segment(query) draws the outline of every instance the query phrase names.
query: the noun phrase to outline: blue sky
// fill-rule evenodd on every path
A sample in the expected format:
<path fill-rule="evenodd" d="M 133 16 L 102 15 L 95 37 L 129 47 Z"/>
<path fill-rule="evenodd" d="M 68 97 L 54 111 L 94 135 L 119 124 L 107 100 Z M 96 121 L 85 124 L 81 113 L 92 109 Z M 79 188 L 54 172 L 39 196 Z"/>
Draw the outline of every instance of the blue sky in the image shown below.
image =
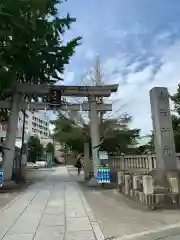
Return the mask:
<path fill-rule="evenodd" d="M 59 6 L 59 14 L 62 15 L 68 12 L 78 20 L 73 24 L 71 28 L 65 35 L 65 39 L 68 40 L 79 35 L 83 37 L 82 44 L 77 50 L 70 63 L 66 68 L 64 84 L 79 84 L 81 76 L 91 68 L 97 55 L 100 55 L 102 67 L 103 68 L 107 83 L 118 83 L 119 87 L 118 92 L 112 97 L 118 101 L 118 104 L 114 104 L 113 111 L 121 104 L 124 106 L 121 112 L 127 112 L 132 115 L 133 119 L 132 127 L 142 128 L 142 135 L 149 133 L 152 128 L 149 97 L 149 90 L 155 86 L 161 86 L 168 87 L 170 93 L 174 93 L 180 80 L 180 0 L 95 0 L 87 1 L 83 0 L 70 0 Z"/>

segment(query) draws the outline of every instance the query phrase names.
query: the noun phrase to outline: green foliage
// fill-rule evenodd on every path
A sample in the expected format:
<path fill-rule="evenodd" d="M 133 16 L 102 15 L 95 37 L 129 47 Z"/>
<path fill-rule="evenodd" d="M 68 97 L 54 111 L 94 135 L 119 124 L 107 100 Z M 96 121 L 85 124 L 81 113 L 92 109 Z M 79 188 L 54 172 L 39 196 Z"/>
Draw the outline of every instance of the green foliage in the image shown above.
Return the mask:
<path fill-rule="evenodd" d="M 6 122 L 7 124 L 9 113 L 8 109 L 0 109 L 0 122 Z"/>
<path fill-rule="evenodd" d="M 65 17 L 60 18 L 58 14 L 58 5 L 63 1 L 57 0 L 16 0 L 16 4 L 11 0 L 2 0 L 0 6 L 0 35 L 1 49 L 0 53 L 1 61 L 0 76 L 3 81 L 1 81 L 1 89 L 5 89 L 14 83 L 15 85 L 17 82 L 26 83 L 51 83 L 59 80 L 58 74 L 63 73 L 65 64 L 68 64 L 70 58 L 73 54 L 75 48 L 78 44 L 80 39 L 79 37 L 70 41 L 66 44 L 63 44 L 62 37 L 66 29 L 69 29 L 72 22 L 75 22 L 75 19 L 70 17 L 69 14 Z M 54 80 L 52 81 L 51 75 L 53 75 Z"/>
<path fill-rule="evenodd" d="M 103 137 L 104 140 L 101 146 L 104 149 L 109 152 L 124 153 L 129 154 L 127 153 L 132 153 L 133 149 L 133 141 L 134 141 L 139 137 L 140 131 L 139 129 L 129 129 L 129 126 L 128 126 L 132 119 L 128 114 L 125 114 L 118 119 L 112 119 L 104 120 L 103 124 L 102 124 L 104 136 Z"/>
<path fill-rule="evenodd" d="M 39 138 L 36 136 L 31 136 L 28 141 L 28 148 L 29 156 L 29 160 L 35 163 L 36 162 L 38 158 L 42 157 L 44 149 L 40 142 Z"/>
<path fill-rule="evenodd" d="M 14 0 L 16 1 L 8 0 L 1 0 L 0 7 L 0 80 L 0 99 L 4 99 L 6 91 L 19 83 L 40 84 L 52 84 L 59 80 L 63 80 L 59 77 L 64 71 L 64 66 L 69 63 L 70 58 L 74 53 L 75 47 L 78 45 L 81 38 L 78 37 L 66 43 L 63 42 L 63 36 L 67 29 L 69 29 L 72 23 L 76 21 L 73 17 L 72 19 L 68 13 L 66 17 L 60 17 L 58 12 L 60 5 L 63 1 L 59 0 Z M 2 112 L 1 117 L 7 119 L 7 113 Z"/>
<path fill-rule="evenodd" d="M 131 129 L 117 130 L 113 130 L 112 128 L 111 132 L 111 136 L 107 137 L 105 135 L 104 141 L 102 145 L 102 148 L 109 152 L 123 153 L 130 154 L 133 152 L 132 143 L 132 141 L 139 137 L 140 130 L 139 129 L 135 129 L 129 130 Z"/>
<path fill-rule="evenodd" d="M 173 101 L 175 109 L 175 111 L 179 116 L 180 114 L 180 84 L 179 84 L 177 89 L 177 93 L 172 96 L 171 97 L 172 102 Z"/>
<path fill-rule="evenodd" d="M 180 153 L 180 84 L 179 84 L 177 89 L 177 93 L 172 96 L 171 95 L 171 100 L 173 101 L 175 109 L 173 110 L 175 110 L 175 114 L 172 115 L 172 121 L 174 133 L 175 144 L 176 152 Z"/>
<path fill-rule="evenodd" d="M 149 134 L 148 137 L 150 137 L 150 139 L 147 144 L 139 146 L 137 150 L 137 154 L 142 154 L 151 153 L 155 153 L 154 138 L 153 130 L 150 136 Z"/>
<path fill-rule="evenodd" d="M 180 117 L 175 115 L 172 115 L 172 121 L 174 133 L 175 144 L 176 152 L 179 153 L 180 151 Z"/>
<path fill-rule="evenodd" d="M 132 118 L 127 115 L 123 115 L 119 120 L 115 119 L 111 119 L 105 120 L 101 125 L 103 136 L 102 135 L 103 142 L 101 146 L 103 149 L 109 152 L 127 153 L 132 152 L 132 141 L 139 137 L 140 129 L 128 129 L 128 125 Z M 60 142 L 65 144 L 67 148 L 71 149 L 73 151 L 80 153 L 84 153 L 84 143 L 87 142 L 91 143 L 90 134 L 90 126 L 81 122 L 81 126 L 77 125 L 72 120 L 66 119 L 58 118 L 54 121 L 55 127 L 55 139 Z"/>
<path fill-rule="evenodd" d="M 57 121 L 55 121 L 55 139 L 60 142 L 65 144 L 67 148 L 68 148 L 73 151 L 75 151 L 79 153 L 82 153 L 84 150 L 84 142 L 89 142 L 90 140 L 88 134 L 85 130 L 87 128 L 82 128 L 76 125 L 70 120 L 66 119 L 62 120 L 63 119 L 57 119 Z"/>
<path fill-rule="evenodd" d="M 54 144 L 50 142 L 46 145 L 45 150 L 46 152 L 50 154 L 52 154 L 52 156 L 53 158 L 55 153 Z"/>

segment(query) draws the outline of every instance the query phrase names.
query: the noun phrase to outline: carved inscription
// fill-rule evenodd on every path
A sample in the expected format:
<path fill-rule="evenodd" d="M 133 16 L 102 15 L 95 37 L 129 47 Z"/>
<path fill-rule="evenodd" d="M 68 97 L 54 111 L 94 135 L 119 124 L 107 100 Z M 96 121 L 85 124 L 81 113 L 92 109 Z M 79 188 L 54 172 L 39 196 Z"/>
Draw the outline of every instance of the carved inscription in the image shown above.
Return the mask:
<path fill-rule="evenodd" d="M 167 146 L 165 146 L 164 149 L 164 154 L 170 156 L 172 153 L 172 149 Z"/>
<path fill-rule="evenodd" d="M 167 111 L 160 110 L 160 117 L 161 121 L 162 121 L 166 120 L 169 116 Z"/>
<path fill-rule="evenodd" d="M 164 138 L 169 137 L 167 138 L 171 137 L 171 130 L 169 128 L 165 129 L 167 128 L 162 128 L 162 135 Z"/>

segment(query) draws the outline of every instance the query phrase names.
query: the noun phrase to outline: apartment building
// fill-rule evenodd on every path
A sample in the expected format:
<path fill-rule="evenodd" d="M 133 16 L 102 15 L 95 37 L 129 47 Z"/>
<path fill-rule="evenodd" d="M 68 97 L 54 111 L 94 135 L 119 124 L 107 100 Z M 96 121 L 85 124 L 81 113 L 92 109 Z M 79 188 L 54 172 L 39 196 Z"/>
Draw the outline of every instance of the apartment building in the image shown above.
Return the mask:
<path fill-rule="evenodd" d="M 36 111 L 30 112 L 32 111 L 26 111 L 25 124 L 25 131 L 29 136 L 36 135 L 41 139 L 44 139 L 49 138 L 50 133 L 49 132 L 49 121 L 48 121 L 44 111 Z M 18 124 L 18 128 L 19 130 L 22 129 L 23 125 L 23 114 L 21 113 L 20 112 Z"/>

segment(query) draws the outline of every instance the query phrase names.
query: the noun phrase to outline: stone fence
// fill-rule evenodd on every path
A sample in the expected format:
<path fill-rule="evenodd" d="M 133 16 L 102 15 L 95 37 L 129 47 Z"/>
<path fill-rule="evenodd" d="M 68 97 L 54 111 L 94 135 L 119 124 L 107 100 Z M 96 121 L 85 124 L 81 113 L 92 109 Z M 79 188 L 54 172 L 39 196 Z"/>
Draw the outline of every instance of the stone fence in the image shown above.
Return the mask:
<path fill-rule="evenodd" d="M 109 159 L 109 165 L 112 171 L 120 171 L 137 172 L 147 173 L 151 171 L 156 168 L 156 155 L 154 154 L 149 154 L 147 155 L 132 155 L 116 156 Z M 177 153 L 176 156 L 178 169 L 180 169 L 180 153 Z"/>

